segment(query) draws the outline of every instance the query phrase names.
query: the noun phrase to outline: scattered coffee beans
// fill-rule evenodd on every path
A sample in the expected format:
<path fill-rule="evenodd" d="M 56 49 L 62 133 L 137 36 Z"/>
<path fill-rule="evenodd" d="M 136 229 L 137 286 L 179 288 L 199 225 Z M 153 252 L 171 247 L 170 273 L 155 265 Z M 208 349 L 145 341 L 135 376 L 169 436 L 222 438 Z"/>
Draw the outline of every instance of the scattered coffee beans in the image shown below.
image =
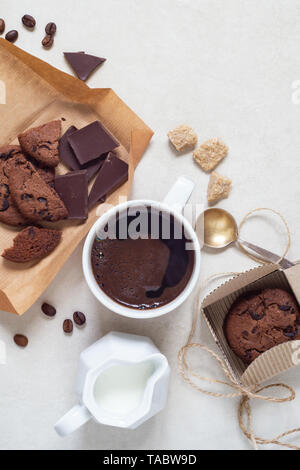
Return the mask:
<path fill-rule="evenodd" d="M 42 41 L 42 43 L 43 47 L 48 48 L 52 47 L 54 41 L 52 36 L 48 35 L 46 35 Z"/>
<path fill-rule="evenodd" d="M 7 32 L 5 36 L 5 39 L 9 41 L 10 42 L 14 43 L 17 40 L 18 36 L 18 31 L 14 30 L 10 30 L 12 31 Z"/>
<path fill-rule="evenodd" d="M 27 15 L 27 14 L 22 17 L 22 23 L 23 23 L 25 27 L 32 29 L 35 27 L 36 23 L 35 19 L 30 15 Z"/>
<path fill-rule="evenodd" d="M 72 320 L 68 319 L 66 319 L 65 321 L 64 319 L 63 325 L 63 329 L 65 333 L 72 333 L 73 329 L 73 324 Z"/>
<path fill-rule="evenodd" d="M 84 325 L 86 321 L 86 319 L 85 315 L 81 312 L 77 311 L 78 312 L 74 312 L 73 317 L 75 323 L 80 326 Z"/>
<path fill-rule="evenodd" d="M 45 30 L 46 34 L 52 36 L 56 33 L 56 24 L 54 22 L 50 22 L 46 25 Z"/>
<path fill-rule="evenodd" d="M 56 310 L 52 305 L 45 303 L 44 302 L 41 308 L 44 314 L 50 317 L 54 317 L 56 314 Z"/>
<path fill-rule="evenodd" d="M 0 18 L 0 34 L 2 34 L 4 32 L 5 28 L 5 23 L 4 19 Z"/>
<path fill-rule="evenodd" d="M 19 347 L 23 347 L 23 348 L 27 346 L 28 344 L 28 338 L 25 336 L 21 334 L 16 334 L 14 337 L 14 341 Z"/>

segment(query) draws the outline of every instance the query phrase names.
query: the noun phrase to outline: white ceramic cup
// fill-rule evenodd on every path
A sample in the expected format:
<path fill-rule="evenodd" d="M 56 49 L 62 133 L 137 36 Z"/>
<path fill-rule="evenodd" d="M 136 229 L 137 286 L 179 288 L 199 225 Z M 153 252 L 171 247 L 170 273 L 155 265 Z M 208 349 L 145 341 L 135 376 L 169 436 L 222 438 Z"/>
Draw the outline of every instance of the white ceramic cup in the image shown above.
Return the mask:
<path fill-rule="evenodd" d="M 163 202 L 159 202 L 151 200 L 135 200 L 126 202 L 113 207 L 100 217 L 91 229 L 87 237 L 84 245 L 82 258 L 84 275 L 87 283 L 91 291 L 98 300 L 106 307 L 114 312 L 126 317 L 141 319 L 157 317 L 168 313 L 179 307 L 189 296 L 192 292 L 196 284 L 199 277 L 200 269 L 201 253 L 198 238 L 189 221 L 182 215 L 182 211 L 188 200 L 194 188 L 194 183 L 186 177 L 181 176 L 176 182 L 167 195 Z M 98 285 L 93 273 L 91 259 L 91 251 L 95 238 L 100 231 L 107 223 L 109 219 L 117 214 L 125 211 L 129 208 L 137 208 L 142 206 L 149 206 L 157 210 L 172 214 L 177 221 L 184 227 L 184 231 L 186 238 L 190 240 L 193 247 L 194 255 L 194 265 L 192 274 L 184 290 L 173 300 L 167 304 L 157 308 L 141 310 L 121 305 L 109 297 Z"/>

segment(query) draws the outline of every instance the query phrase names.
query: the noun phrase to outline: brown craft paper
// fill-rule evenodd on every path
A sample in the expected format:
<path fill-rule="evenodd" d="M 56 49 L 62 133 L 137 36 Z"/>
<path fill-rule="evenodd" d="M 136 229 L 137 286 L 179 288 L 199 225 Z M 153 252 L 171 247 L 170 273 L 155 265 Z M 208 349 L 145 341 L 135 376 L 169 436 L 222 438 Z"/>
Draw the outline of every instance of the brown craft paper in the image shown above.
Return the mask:
<path fill-rule="evenodd" d="M 210 330 L 224 357 L 224 360 L 236 379 L 242 384 L 247 386 L 258 385 L 291 368 L 300 363 L 300 340 L 289 341 L 280 345 L 276 346 L 262 354 L 248 366 L 239 358 L 235 354 L 231 349 L 226 340 L 223 330 L 223 326 L 225 318 L 231 306 L 237 298 L 245 293 L 265 288 L 269 288 L 276 287 L 284 289 L 294 294 L 299 303 L 300 301 L 300 264 L 283 271 L 276 265 L 266 265 L 241 274 L 222 285 L 205 298 L 202 304 L 202 312 L 208 324 Z"/>
<path fill-rule="evenodd" d="M 6 104 L 1 104 L 0 145 L 17 143 L 17 135 L 27 129 L 54 119 L 65 118 L 62 122 L 62 133 L 71 125 L 81 127 L 98 119 L 121 144 L 117 151 L 118 156 L 129 163 L 129 181 L 108 197 L 106 203 L 116 205 L 120 197 L 127 198 L 132 182 L 134 170 L 151 140 L 153 132 L 111 89 L 91 89 L 84 83 L 78 79 L 60 71 L 0 38 L 0 80 L 4 82 L 6 87 Z M 11 263 L 1 258 L 0 275 L 0 309 L 13 313 L 22 314 L 35 302 L 61 268 L 78 244 L 84 237 L 97 218 L 96 207 L 90 214 L 87 222 L 83 224 L 65 221 L 53 226 L 63 228 L 63 240 L 53 253 L 38 263 L 22 265 Z M 0 252 L 11 245 L 17 230 L 0 223 Z M 63 173 L 67 170 L 61 163 L 58 168 L 58 173 Z"/>

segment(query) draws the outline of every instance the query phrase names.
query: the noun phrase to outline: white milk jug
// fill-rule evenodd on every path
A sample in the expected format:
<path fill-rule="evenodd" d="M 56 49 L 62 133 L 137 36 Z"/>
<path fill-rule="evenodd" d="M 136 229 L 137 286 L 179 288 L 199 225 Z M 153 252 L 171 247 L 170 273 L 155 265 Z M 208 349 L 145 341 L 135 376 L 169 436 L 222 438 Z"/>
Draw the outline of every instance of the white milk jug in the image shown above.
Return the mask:
<path fill-rule="evenodd" d="M 77 392 L 80 398 L 79 404 L 74 407 L 56 423 L 55 428 L 59 435 L 65 436 L 71 433 L 92 418 L 99 423 L 124 428 L 134 429 L 163 409 L 166 403 L 170 370 L 166 357 L 162 355 L 150 339 L 145 337 L 115 332 L 111 332 L 81 353 L 77 383 Z"/>

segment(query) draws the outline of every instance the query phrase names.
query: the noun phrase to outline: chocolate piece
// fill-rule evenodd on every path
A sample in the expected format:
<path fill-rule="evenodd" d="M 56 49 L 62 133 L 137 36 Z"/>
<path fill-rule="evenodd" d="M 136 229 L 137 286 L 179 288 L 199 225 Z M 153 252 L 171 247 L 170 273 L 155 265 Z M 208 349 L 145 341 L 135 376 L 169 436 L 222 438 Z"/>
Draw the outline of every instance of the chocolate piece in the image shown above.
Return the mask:
<path fill-rule="evenodd" d="M 27 14 L 22 17 L 22 22 L 24 26 L 30 29 L 33 29 L 35 27 L 36 23 L 35 19 L 30 15 Z"/>
<path fill-rule="evenodd" d="M 99 159 L 91 161 L 91 162 L 85 165 L 81 165 L 77 159 L 68 141 L 68 136 L 78 130 L 75 126 L 70 126 L 64 134 L 59 141 L 59 155 L 61 159 L 70 169 L 75 170 L 81 170 L 85 169 L 87 172 L 87 178 L 89 182 L 93 177 L 99 170 L 103 164 L 105 156 L 101 156 Z"/>
<path fill-rule="evenodd" d="M 69 214 L 68 219 L 86 219 L 88 216 L 88 191 L 87 170 L 80 170 L 67 173 L 66 175 L 57 176 L 54 183 L 56 191 L 67 208 Z"/>
<path fill-rule="evenodd" d="M 14 43 L 18 38 L 18 31 L 14 30 L 10 30 L 12 31 L 7 32 L 6 36 L 5 34 L 5 39 L 12 43 Z"/>
<path fill-rule="evenodd" d="M 99 201 L 110 192 L 120 185 L 124 183 L 128 178 L 128 164 L 123 161 L 117 157 L 113 153 L 109 153 L 100 171 L 90 192 L 88 200 L 88 207 L 91 208 Z"/>
<path fill-rule="evenodd" d="M 75 323 L 79 326 L 81 326 L 85 324 L 86 323 L 86 319 L 85 315 L 81 312 L 77 311 L 78 312 L 74 312 L 73 317 Z"/>
<path fill-rule="evenodd" d="M 69 142 L 80 164 L 83 165 L 100 157 L 104 154 L 109 152 L 119 146 L 119 144 L 101 124 L 99 121 L 95 121 L 81 129 L 74 132 L 67 137 Z"/>
<path fill-rule="evenodd" d="M 32 226 L 27 227 L 17 234 L 13 241 L 13 246 L 3 251 L 2 257 L 12 262 L 21 263 L 29 262 L 49 255 L 58 245 L 61 239 L 62 231 L 39 228 Z"/>
<path fill-rule="evenodd" d="M 68 52 L 64 52 L 64 56 L 72 68 L 79 79 L 85 81 L 96 68 L 104 62 L 107 59 L 87 54 L 83 52 L 78 52 L 72 53 Z"/>
<path fill-rule="evenodd" d="M 68 319 L 67 319 L 65 320 L 64 320 L 63 324 L 63 328 L 64 332 L 68 334 L 72 333 L 73 329 L 73 324 L 72 320 Z"/>
<path fill-rule="evenodd" d="M 24 335 L 20 334 L 16 334 L 14 337 L 14 341 L 19 347 L 23 347 L 23 348 L 27 346 L 28 344 L 28 338 Z"/>
<path fill-rule="evenodd" d="M 53 317 L 56 315 L 56 309 L 51 305 L 47 303 L 43 303 L 41 308 L 43 312 L 46 316 Z"/>

